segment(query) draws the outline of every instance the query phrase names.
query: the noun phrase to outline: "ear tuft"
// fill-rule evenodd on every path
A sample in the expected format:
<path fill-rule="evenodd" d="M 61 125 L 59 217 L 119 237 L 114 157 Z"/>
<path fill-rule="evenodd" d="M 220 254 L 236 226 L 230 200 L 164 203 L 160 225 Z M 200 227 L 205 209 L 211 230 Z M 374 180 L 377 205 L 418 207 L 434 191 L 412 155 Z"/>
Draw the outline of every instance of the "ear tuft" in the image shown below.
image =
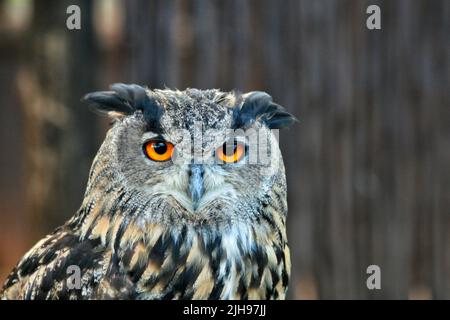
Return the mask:
<path fill-rule="evenodd" d="M 280 129 L 291 125 L 298 120 L 281 106 L 273 102 L 272 97 L 267 93 L 259 91 L 255 91 L 244 95 L 244 100 L 243 105 L 234 109 L 234 128 L 242 128 L 247 126 L 256 121 L 261 121 L 271 129 Z"/>
<path fill-rule="evenodd" d="M 82 99 L 83 102 L 87 102 L 91 110 L 97 113 L 102 114 L 106 114 L 111 116 L 116 115 L 127 115 L 135 112 L 131 105 L 119 98 L 114 91 L 100 91 L 87 94 Z"/>
<path fill-rule="evenodd" d="M 90 93 L 84 96 L 82 101 L 87 102 L 92 109 L 97 112 L 102 114 L 106 114 L 112 117 L 119 117 L 133 114 L 136 110 L 141 110 L 147 123 L 150 128 L 157 128 L 164 109 L 158 104 L 156 100 L 147 93 L 147 89 L 141 86 L 134 84 L 129 84 L 117 83 L 112 85 L 110 91 L 102 91 Z"/>

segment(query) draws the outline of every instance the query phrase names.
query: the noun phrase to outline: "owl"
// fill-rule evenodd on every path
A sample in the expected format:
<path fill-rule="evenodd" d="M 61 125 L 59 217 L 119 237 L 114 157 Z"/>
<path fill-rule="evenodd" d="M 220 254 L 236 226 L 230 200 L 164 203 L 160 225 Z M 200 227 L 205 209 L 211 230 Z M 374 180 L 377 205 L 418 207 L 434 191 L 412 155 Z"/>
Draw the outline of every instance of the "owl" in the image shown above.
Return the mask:
<path fill-rule="evenodd" d="M 183 91 L 150 89 L 138 85 L 114 84 L 110 90 L 87 94 L 83 99 L 93 110 L 112 117 L 112 124 L 92 164 L 84 197 L 80 208 L 72 218 L 36 244 L 21 260 L 8 277 L 0 294 L 1 299 L 284 299 L 288 286 L 291 264 L 286 232 L 287 201 L 285 171 L 277 137 L 278 129 L 291 125 L 296 119 L 264 92 L 237 93 L 212 90 L 187 89 Z"/>

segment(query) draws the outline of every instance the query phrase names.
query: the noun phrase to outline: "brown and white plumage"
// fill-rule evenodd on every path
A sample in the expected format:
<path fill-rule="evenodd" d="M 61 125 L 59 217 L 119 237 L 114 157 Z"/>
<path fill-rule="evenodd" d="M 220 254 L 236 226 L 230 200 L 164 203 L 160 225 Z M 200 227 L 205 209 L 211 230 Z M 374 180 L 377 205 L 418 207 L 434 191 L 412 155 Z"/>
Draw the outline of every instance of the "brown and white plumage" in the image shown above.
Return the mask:
<path fill-rule="evenodd" d="M 286 233 L 287 200 L 284 167 L 275 136 L 270 131 L 290 124 L 295 119 L 263 92 L 255 92 L 243 95 L 212 90 L 188 89 L 184 91 L 160 90 L 148 90 L 136 85 L 115 84 L 110 91 L 87 94 L 86 99 L 95 110 L 107 113 L 116 120 L 93 162 L 83 203 L 75 216 L 37 244 L 25 255 L 9 276 L 0 294 L 3 299 L 281 299 L 285 297 L 290 273 L 290 261 Z M 216 163 L 207 160 L 214 157 L 214 151 L 224 143 L 225 133 L 230 129 L 256 129 L 267 137 L 264 143 L 269 146 L 270 163 Z M 155 162 L 145 157 L 142 146 L 147 140 L 156 138 L 173 143 L 182 161 Z M 82 279 L 80 289 L 71 289 L 67 282 L 67 268 L 72 265 L 80 267 Z M 194 146 L 200 144 L 201 164 L 192 164 L 192 140 Z"/>

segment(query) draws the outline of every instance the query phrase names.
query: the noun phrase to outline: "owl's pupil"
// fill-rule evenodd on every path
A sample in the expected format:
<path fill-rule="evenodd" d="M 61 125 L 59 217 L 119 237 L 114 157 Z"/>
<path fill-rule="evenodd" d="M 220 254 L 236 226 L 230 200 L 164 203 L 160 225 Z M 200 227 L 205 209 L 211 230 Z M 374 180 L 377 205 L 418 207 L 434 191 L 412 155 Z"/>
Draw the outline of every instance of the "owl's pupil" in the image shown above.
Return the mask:
<path fill-rule="evenodd" d="M 225 143 L 223 146 L 223 153 L 227 156 L 233 156 L 235 154 L 237 146 L 237 141 L 235 140 L 234 139 L 233 143 Z"/>
<path fill-rule="evenodd" d="M 167 152 L 167 145 L 163 142 L 157 142 L 153 143 L 153 148 L 155 152 L 161 155 Z"/>

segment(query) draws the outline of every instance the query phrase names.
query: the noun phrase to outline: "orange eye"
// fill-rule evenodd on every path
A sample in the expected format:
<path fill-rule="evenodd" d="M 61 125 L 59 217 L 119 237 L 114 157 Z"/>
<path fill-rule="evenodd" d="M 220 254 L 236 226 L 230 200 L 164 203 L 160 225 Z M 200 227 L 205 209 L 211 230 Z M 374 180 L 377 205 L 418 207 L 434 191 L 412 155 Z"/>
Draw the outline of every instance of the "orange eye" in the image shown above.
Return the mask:
<path fill-rule="evenodd" d="M 246 145 L 243 143 L 236 140 L 235 140 L 225 143 L 224 144 L 216 150 L 216 155 L 219 160 L 225 163 L 235 163 L 241 160 L 245 154 L 246 149 Z"/>
<path fill-rule="evenodd" d="M 170 143 L 165 141 L 159 140 L 148 140 L 144 145 L 144 152 L 148 158 L 152 159 L 151 160 L 160 162 L 170 160 L 172 156 L 174 148 L 173 144 Z"/>

